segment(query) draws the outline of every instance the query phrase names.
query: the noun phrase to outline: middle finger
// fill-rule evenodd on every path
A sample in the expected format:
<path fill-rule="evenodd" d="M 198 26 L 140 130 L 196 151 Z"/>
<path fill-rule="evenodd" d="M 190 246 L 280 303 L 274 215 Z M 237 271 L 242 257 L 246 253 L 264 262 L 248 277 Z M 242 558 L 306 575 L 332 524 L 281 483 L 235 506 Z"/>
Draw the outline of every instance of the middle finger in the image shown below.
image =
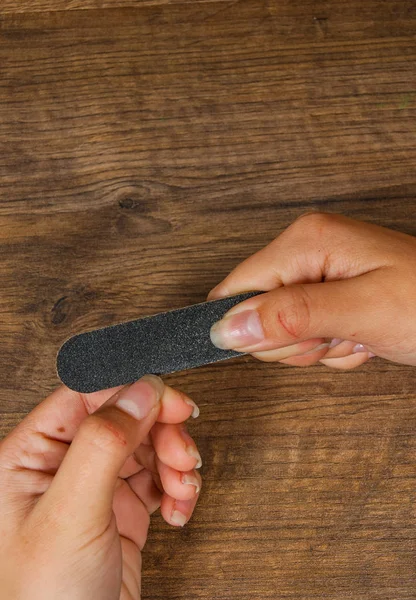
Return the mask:
<path fill-rule="evenodd" d="M 158 457 L 165 465 L 182 472 L 190 471 L 195 468 L 200 468 L 202 464 L 201 458 L 194 441 L 187 431 L 185 424 L 168 424 L 156 423 L 151 430 L 151 435 L 155 451 Z"/>

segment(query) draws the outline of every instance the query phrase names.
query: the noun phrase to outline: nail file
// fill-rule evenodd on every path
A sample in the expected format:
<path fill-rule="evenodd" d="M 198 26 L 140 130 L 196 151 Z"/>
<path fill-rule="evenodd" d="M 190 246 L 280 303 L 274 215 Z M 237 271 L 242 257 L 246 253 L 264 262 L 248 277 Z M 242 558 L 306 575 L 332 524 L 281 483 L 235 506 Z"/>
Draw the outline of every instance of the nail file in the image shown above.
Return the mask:
<path fill-rule="evenodd" d="M 210 327 L 230 309 L 237 304 L 249 298 L 262 293 L 257 291 L 205 302 L 166 312 L 74 335 L 63 343 L 57 355 L 57 373 L 62 382 L 70 388 L 76 391 L 87 393 L 130 383 L 139 379 L 146 374 L 162 375 L 221 361 L 246 354 L 233 350 L 222 350 L 213 345 L 210 338 Z"/>

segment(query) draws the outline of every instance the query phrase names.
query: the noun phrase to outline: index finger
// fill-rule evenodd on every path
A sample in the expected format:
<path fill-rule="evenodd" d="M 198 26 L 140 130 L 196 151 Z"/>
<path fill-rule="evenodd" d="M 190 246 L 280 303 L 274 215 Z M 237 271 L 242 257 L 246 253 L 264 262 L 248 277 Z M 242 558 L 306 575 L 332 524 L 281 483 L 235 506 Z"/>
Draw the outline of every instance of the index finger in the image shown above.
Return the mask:
<path fill-rule="evenodd" d="M 32 453 L 44 448 L 45 438 L 61 442 L 70 443 L 83 420 L 97 409 L 124 386 L 119 386 L 90 393 L 79 393 L 62 384 L 56 389 L 19 423 L 15 429 L 10 432 L 2 442 L 4 450 L 12 448 L 24 450 L 25 453 Z M 161 399 L 161 409 L 157 420 L 162 423 L 180 423 L 188 419 L 191 415 L 198 416 L 199 410 L 191 399 L 181 391 L 165 385 L 164 391 Z M 18 453 L 13 452 L 9 453 L 13 463 L 19 464 Z"/>
<path fill-rule="evenodd" d="M 308 213 L 301 216 L 282 233 L 265 247 L 243 261 L 230 272 L 227 277 L 210 291 L 207 300 L 212 300 L 252 290 L 270 291 L 282 286 L 305 283 L 317 283 L 351 278 L 365 273 L 381 266 L 381 258 L 377 255 L 373 257 L 374 244 L 371 233 L 383 234 L 386 238 L 386 247 L 396 233 L 374 225 L 354 220 L 341 215 L 322 213 Z M 359 259 L 366 251 L 366 261 Z"/>

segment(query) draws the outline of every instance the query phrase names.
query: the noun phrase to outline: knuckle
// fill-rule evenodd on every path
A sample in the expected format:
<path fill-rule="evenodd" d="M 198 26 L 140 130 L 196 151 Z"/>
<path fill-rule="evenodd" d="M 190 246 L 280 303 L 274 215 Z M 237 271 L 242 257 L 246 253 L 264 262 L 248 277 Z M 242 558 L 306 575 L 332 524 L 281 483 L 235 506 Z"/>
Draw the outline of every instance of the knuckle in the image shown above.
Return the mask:
<path fill-rule="evenodd" d="M 106 450 L 113 451 L 117 448 L 124 448 L 127 444 L 127 439 L 125 433 L 120 425 L 104 417 L 97 414 L 93 414 L 83 421 L 79 429 L 79 436 L 87 443 L 95 446 L 99 446 L 101 450 Z"/>
<path fill-rule="evenodd" d="M 303 285 L 285 287 L 280 290 L 279 298 L 276 301 L 275 309 L 270 311 L 269 324 L 265 322 L 265 330 L 274 331 L 277 338 L 289 338 L 289 340 L 297 340 L 302 338 L 307 334 L 310 324 L 310 304 L 309 297 Z M 274 322 L 270 322 L 271 318 Z"/>
<path fill-rule="evenodd" d="M 332 214 L 318 211 L 316 212 L 310 211 L 305 213 L 298 217 L 294 223 L 298 228 L 301 227 L 306 229 L 310 232 L 315 232 L 321 233 L 322 229 L 332 225 L 337 219 L 337 215 Z"/>

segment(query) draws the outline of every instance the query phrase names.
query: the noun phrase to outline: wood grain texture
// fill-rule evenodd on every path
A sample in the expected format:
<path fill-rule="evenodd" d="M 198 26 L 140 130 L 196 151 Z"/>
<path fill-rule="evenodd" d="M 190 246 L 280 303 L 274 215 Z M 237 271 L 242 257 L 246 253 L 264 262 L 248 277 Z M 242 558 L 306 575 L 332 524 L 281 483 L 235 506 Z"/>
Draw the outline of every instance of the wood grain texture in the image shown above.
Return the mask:
<path fill-rule="evenodd" d="M 239 262 L 265 245 L 304 211 L 314 209 L 340 213 L 415 234 L 416 188 L 416 72 L 415 5 L 409 1 L 258 1 L 155 4 L 111 1 L 69 2 L 22 2 L 3 0 L 0 10 L 0 249 L 2 262 L 0 431 L 4 434 L 58 384 L 54 361 L 60 344 L 73 333 L 199 302 Z M 191 427 L 203 454 L 204 491 L 191 524 L 177 532 L 155 517 L 144 559 L 144 599 L 149 600 L 185 599 L 397 600 L 414 599 L 416 581 L 415 542 L 415 369 L 376 360 L 352 372 L 334 372 L 321 366 L 299 369 L 242 358 L 166 377 L 167 382 L 189 393 L 201 407 L 201 417 Z"/>
<path fill-rule="evenodd" d="M 101 10 L 111 8 L 141 8 L 144 6 L 161 6 L 175 4 L 175 3 L 184 4 L 216 3 L 221 2 L 231 2 L 234 0 L 59 0 L 55 1 L 49 0 L 22 0 L 20 3 L 15 0 L 3 0 L 0 9 L 0 14 L 10 14 L 32 12 L 56 12 L 72 10 Z"/>

